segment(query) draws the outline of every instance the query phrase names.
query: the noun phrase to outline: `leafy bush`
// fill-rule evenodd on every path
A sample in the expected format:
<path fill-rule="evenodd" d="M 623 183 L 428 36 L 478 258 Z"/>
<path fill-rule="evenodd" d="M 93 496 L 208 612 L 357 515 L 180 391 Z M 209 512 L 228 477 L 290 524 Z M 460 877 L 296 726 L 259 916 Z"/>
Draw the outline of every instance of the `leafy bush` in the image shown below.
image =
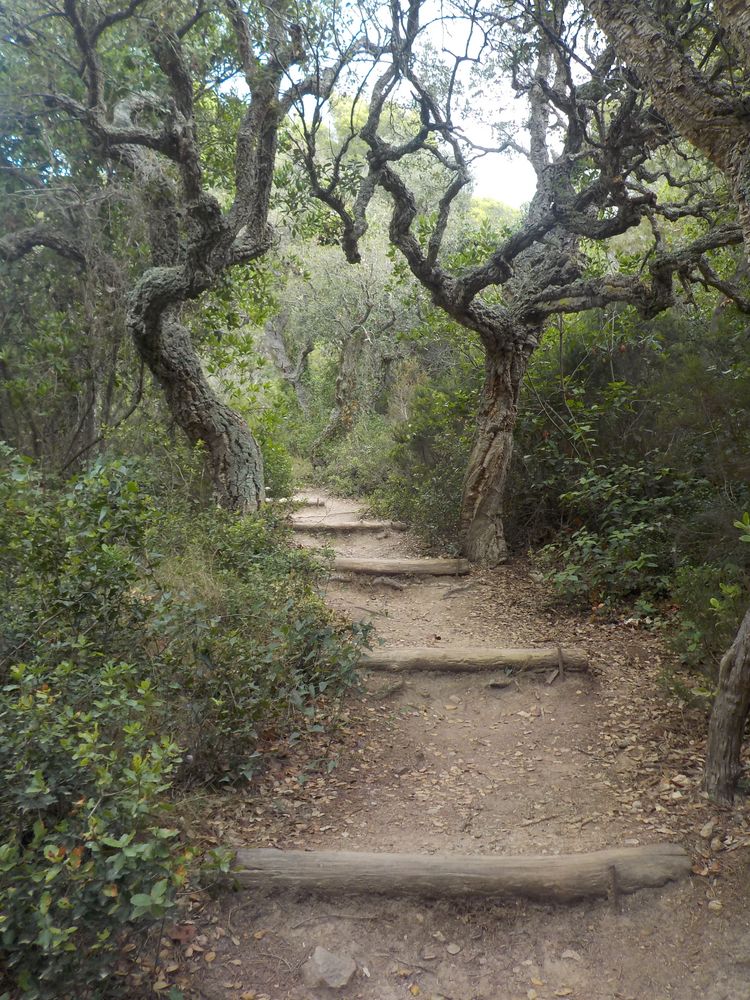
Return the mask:
<path fill-rule="evenodd" d="M 27 997 L 58 996 L 62 975 L 75 996 L 100 996 L 99 976 L 107 971 L 120 931 L 161 915 L 172 901 L 184 860 L 161 816 L 171 785 L 235 781 L 259 768 L 259 742 L 302 724 L 319 731 L 319 706 L 351 682 L 362 632 L 337 622 L 316 591 L 326 567 L 304 551 L 289 547 L 289 533 L 273 513 L 243 518 L 218 510 L 192 509 L 185 500 L 143 488 L 138 479 L 156 478 L 120 462 L 100 463 L 68 483 L 48 486 L 30 464 L 6 451 L 0 455 L 0 593 L 4 606 L 0 645 L 0 971 Z"/>
<path fill-rule="evenodd" d="M 381 485 L 391 466 L 390 455 L 393 445 L 393 432 L 386 419 L 379 414 L 361 414 L 355 422 L 350 432 L 330 449 L 326 467 L 320 474 L 320 482 L 339 495 L 368 497 Z"/>
<path fill-rule="evenodd" d="M 54 666 L 36 662 L 14 666 L 0 694 L 0 814 L 0 966 L 25 997 L 113 996 L 103 983 L 125 928 L 133 929 L 165 914 L 184 875 L 184 853 L 174 843 L 176 831 L 164 825 L 162 802 L 179 759 L 176 744 L 150 735 L 155 712 L 162 709 L 148 680 L 141 681 L 132 665 L 104 662 L 98 672 L 65 660 Z"/>
<path fill-rule="evenodd" d="M 699 508 L 706 494 L 706 484 L 678 475 L 673 470 L 643 466 L 623 465 L 613 469 L 590 469 L 577 480 L 576 488 L 561 495 L 560 501 L 569 523 L 579 525 L 543 549 L 539 556 L 558 594 L 570 603 L 613 604 L 640 596 L 647 601 L 659 599 L 668 593 L 676 563 L 675 527 Z"/>
<path fill-rule="evenodd" d="M 670 635 L 670 644 L 687 666 L 702 668 L 716 677 L 720 659 L 734 640 L 741 620 L 746 610 L 749 579 L 747 571 L 736 563 L 727 562 L 722 564 L 684 565 L 678 568 L 674 576 L 671 598 L 678 612 L 675 631 Z"/>
<path fill-rule="evenodd" d="M 161 558 L 152 578 L 153 599 L 144 627 L 151 642 L 162 646 L 153 672 L 160 691 L 168 692 L 173 730 L 187 754 L 181 774 L 184 779 L 235 780 L 238 774 L 249 775 L 257 764 L 255 751 L 259 739 L 289 726 L 300 715 L 314 724 L 318 699 L 342 691 L 353 679 L 363 628 L 338 623 L 319 597 L 315 586 L 323 574 L 323 567 L 304 550 L 289 548 L 287 530 L 275 521 L 273 514 L 238 519 L 217 510 L 171 521 L 162 535 L 165 550 L 178 554 Z"/>
<path fill-rule="evenodd" d="M 388 455 L 389 472 L 374 492 L 373 500 L 377 509 L 395 518 L 407 520 L 429 545 L 449 551 L 456 551 L 463 483 L 474 431 L 474 414 L 477 398 L 476 390 L 459 386 L 439 387 L 425 385 L 418 388 L 411 403 L 409 419 L 394 430 L 395 443 Z"/>
<path fill-rule="evenodd" d="M 284 425 L 288 416 L 289 405 L 284 397 L 278 392 L 273 407 L 269 406 L 252 421 L 252 429 L 261 449 L 263 457 L 265 487 L 267 495 L 273 497 L 290 497 L 294 491 L 294 480 L 292 458 L 285 440 Z"/>

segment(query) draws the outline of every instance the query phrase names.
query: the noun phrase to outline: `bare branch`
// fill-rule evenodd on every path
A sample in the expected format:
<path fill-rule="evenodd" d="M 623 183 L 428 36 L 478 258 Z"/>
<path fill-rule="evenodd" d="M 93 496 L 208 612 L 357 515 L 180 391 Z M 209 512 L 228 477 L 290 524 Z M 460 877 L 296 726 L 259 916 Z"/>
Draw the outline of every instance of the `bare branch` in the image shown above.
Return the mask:
<path fill-rule="evenodd" d="M 7 235 L 0 239 L 0 259 L 10 262 L 19 260 L 39 247 L 44 247 L 53 250 L 61 256 L 74 261 L 83 266 L 87 263 L 86 256 L 81 246 L 61 232 L 44 225 L 40 225 L 18 231 Z"/>

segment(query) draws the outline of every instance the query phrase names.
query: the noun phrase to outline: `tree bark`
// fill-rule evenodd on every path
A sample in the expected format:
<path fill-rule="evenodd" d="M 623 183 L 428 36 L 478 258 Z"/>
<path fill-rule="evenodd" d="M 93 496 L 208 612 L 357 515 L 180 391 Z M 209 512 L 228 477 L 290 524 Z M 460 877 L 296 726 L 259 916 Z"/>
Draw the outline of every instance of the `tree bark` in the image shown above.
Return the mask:
<path fill-rule="evenodd" d="M 391 896 L 452 897 L 461 896 L 498 897 L 523 897 L 545 901 L 566 902 L 587 897 L 604 897 L 616 893 L 631 893 L 645 887 L 657 887 L 690 874 L 690 860 L 684 849 L 676 844 L 658 844 L 641 847 L 604 850 L 588 854 L 498 857 L 341 852 L 284 851 L 264 848 L 238 850 L 232 876 L 244 888 L 302 889 L 315 892 L 383 894 Z"/>
<path fill-rule="evenodd" d="M 516 350 L 493 353 L 486 347 L 486 376 L 478 417 L 477 433 L 464 482 L 461 515 L 462 553 L 472 561 L 495 565 L 504 561 L 508 553 L 503 526 L 503 502 L 507 476 L 513 449 L 513 431 L 517 419 L 520 388 L 528 363 L 528 352 Z"/>
<path fill-rule="evenodd" d="M 737 50 L 747 69 L 750 68 L 750 7 L 748 7 L 747 0 L 716 0 L 715 7 L 718 20 L 728 35 L 731 42 Z"/>
<path fill-rule="evenodd" d="M 289 321 L 288 311 L 284 311 L 267 322 L 265 327 L 261 346 L 284 380 L 293 390 L 303 415 L 308 418 L 310 414 L 310 397 L 308 389 L 303 380 L 307 367 L 308 359 L 314 348 L 314 341 L 311 336 L 301 347 L 296 362 L 291 361 L 284 338 L 284 333 Z"/>
<path fill-rule="evenodd" d="M 258 445 L 245 421 L 216 395 L 203 370 L 189 333 L 175 317 L 173 310 L 168 310 L 159 317 L 155 328 L 146 333 L 141 327 L 133 330 L 134 341 L 141 356 L 163 389 L 170 410 L 176 422 L 193 446 L 202 442 L 206 450 L 206 459 L 216 500 L 223 508 L 243 513 L 257 510 L 264 500 L 262 456 Z"/>
<path fill-rule="evenodd" d="M 732 805 L 737 783 L 741 773 L 741 753 L 746 723 L 750 712 L 750 610 L 748 610 L 732 645 L 721 661 L 718 691 L 714 702 L 709 725 L 706 767 L 706 789 L 711 799 L 722 805 Z"/>
<path fill-rule="evenodd" d="M 613 3 L 609 0 L 589 0 L 588 5 L 600 26 L 608 35 L 618 53 L 636 73 L 648 90 L 655 105 L 677 131 L 705 154 L 727 177 L 743 229 L 747 251 L 750 255 L 750 123 L 742 100 L 718 88 L 695 66 L 677 33 L 668 30 L 656 15 L 654 4 L 645 0 Z M 750 57 L 750 43 L 746 34 L 750 28 L 750 17 L 745 0 L 717 0 L 715 11 L 731 42 L 736 45 L 740 63 Z"/>
<path fill-rule="evenodd" d="M 357 373 L 365 343 L 365 327 L 361 324 L 345 337 L 341 346 L 339 365 L 334 392 L 334 404 L 326 426 L 313 446 L 312 453 L 313 465 L 320 464 L 320 453 L 325 446 L 350 431 L 355 421 L 359 407 L 359 401 L 357 395 Z"/>

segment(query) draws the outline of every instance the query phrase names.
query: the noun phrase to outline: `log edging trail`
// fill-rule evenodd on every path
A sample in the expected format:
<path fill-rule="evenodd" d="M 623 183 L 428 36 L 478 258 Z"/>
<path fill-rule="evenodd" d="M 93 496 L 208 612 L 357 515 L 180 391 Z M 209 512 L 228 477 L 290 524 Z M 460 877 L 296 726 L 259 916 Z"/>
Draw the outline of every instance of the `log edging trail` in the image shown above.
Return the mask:
<path fill-rule="evenodd" d="M 659 887 L 688 875 L 692 864 L 687 852 L 679 845 L 669 843 L 627 848 L 617 848 L 580 854 L 503 857 L 463 855 L 431 855 L 336 851 L 286 851 L 273 848 L 238 849 L 231 875 L 242 888 L 265 888 L 304 890 L 325 893 L 436 897 L 521 897 L 547 902 L 568 902 L 590 897 L 615 897 L 647 888 Z"/>
<path fill-rule="evenodd" d="M 452 898 L 525 898 L 548 903 L 567 903 L 587 898 L 608 897 L 617 905 L 620 896 L 648 888 L 658 888 L 689 875 L 692 861 L 683 847 L 672 842 L 562 854 L 412 854 L 412 839 L 404 852 L 313 850 L 289 850 L 265 847 L 236 849 L 231 875 L 235 885 L 244 889 L 288 890 L 334 895 L 354 894 L 393 897 Z M 464 674 L 486 671 L 550 671 L 549 682 L 568 673 L 584 673 L 590 671 L 588 652 L 574 645 L 566 647 L 552 641 L 540 646 L 464 645 L 454 640 L 452 644 L 381 647 L 361 654 L 359 665 L 362 670 L 400 673 L 425 671 Z M 347 512 L 327 508 L 320 517 L 296 517 L 290 520 L 295 532 L 357 532 L 358 542 L 353 551 L 375 552 L 374 557 L 336 555 L 331 566 L 335 573 L 364 574 L 387 581 L 390 576 L 454 576 L 470 574 L 473 566 L 464 558 L 412 558 L 380 555 L 382 548 L 364 540 L 365 533 L 380 529 L 402 530 L 405 525 L 343 518 Z M 401 590 L 407 586 L 391 579 L 390 584 Z"/>
<path fill-rule="evenodd" d="M 426 575 L 455 576 L 468 574 L 471 568 L 468 560 L 456 558 L 370 558 L 366 559 L 345 557 L 336 557 L 333 561 L 333 570 L 337 572 L 351 572 L 372 575 Z"/>
<path fill-rule="evenodd" d="M 380 648 L 364 653 L 359 662 L 359 668 L 388 672 L 429 671 L 464 672 L 477 672 L 496 669 L 509 669 L 520 671 L 559 669 L 561 665 L 564 671 L 587 672 L 589 668 L 588 655 L 578 647 L 469 647 L 452 646 L 448 647 L 416 647 Z"/>

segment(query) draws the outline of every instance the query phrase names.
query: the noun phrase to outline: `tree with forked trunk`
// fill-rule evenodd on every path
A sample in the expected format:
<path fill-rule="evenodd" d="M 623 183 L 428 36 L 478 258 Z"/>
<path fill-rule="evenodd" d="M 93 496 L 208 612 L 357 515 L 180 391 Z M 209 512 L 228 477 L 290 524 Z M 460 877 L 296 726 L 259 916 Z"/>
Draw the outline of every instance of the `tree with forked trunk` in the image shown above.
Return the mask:
<path fill-rule="evenodd" d="M 626 64 L 648 92 L 656 109 L 724 174 L 742 226 L 746 259 L 750 262 L 750 64 L 750 8 L 744 0 L 717 0 L 709 5 L 666 3 L 657 7 L 642 0 L 614 4 L 599 0 L 589 0 L 588 6 Z M 732 804 L 741 771 L 741 755 L 750 706 L 750 610 L 741 624 L 734 642 L 721 661 L 718 688 L 710 719 L 706 765 L 706 787 L 711 800 L 726 806 Z"/>
<path fill-rule="evenodd" d="M 367 229 L 367 209 L 379 191 L 390 197 L 390 238 L 436 306 L 480 338 L 485 354 L 485 382 L 461 502 L 462 548 L 468 558 L 493 564 L 504 560 L 503 501 L 523 376 L 550 318 L 619 302 L 632 305 L 648 317 L 674 304 L 679 287 L 695 281 L 733 291 L 733 281 L 720 278 L 710 263 L 713 250 L 742 242 L 742 233 L 717 186 L 711 168 L 681 147 L 672 128 L 654 110 L 634 75 L 617 63 L 614 51 L 578 4 L 547 0 L 483 8 L 455 3 L 450 12 L 462 45 L 458 53 L 435 53 L 428 24 L 422 25 L 422 0 L 392 4 L 391 51 L 387 64 L 366 96 L 360 96 L 367 109 L 351 121 L 351 130 L 332 160 L 321 157 L 318 136 L 325 123 L 321 115 L 304 134 L 303 158 L 314 194 L 339 218 L 342 245 L 350 262 L 359 261 L 359 241 Z M 476 103 L 490 103 L 464 71 L 486 58 L 501 66 L 513 91 L 527 101 L 526 143 L 496 115 L 497 151 L 523 152 L 536 175 L 536 190 L 522 223 L 487 246 L 457 248 L 450 216 L 471 180 L 471 160 L 487 152 L 470 141 L 455 109 L 471 95 Z M 416 163 L 436 163 L 443 184 L 427 211 L 421 210 L 411 182 Z M 640 267 L 626 271 L 619 267 L 612 241 L 638 229 Z M 351 172 L 342 168 L 356 138 L 367 152 L 359 162 L 360 182 L 351 195 Z M 414 109 L 412 132 L 393 135 L 390 110 L 395 103 L 407 124 L 406 103 Z"/>
<path fill-rule="evenodd" d="M 273 240 L 269 216 L 279 131 L 292 106 L 302 109 L 308 95 L 326 102 L 345 65 L 376 50 L 366 40 L 364 22 L 349 33 L 332 23 L 340 14 L 335 3 L 312 12 L 291 0 L 244 6 L 237 0 L 208 4 L 201 0 L 132 0 L 124 5 L 86 0 L 31 0 L 26 6 L 1 8 L 0 21 L 17 92 L 6 103 L 6 136 L 1 165 L 31 206 L 44 196 L 42 213 L 16 212 L 0 244 L 0 259 L 19 268 L 30 254 L 49 251 L 92 273 L 104 252 L 111 255 L 111 267 L 122 279 L 127 327 L 139 356 L 163 391 L 171 416 L 192 444 L 203 444 L 216 498 L 225 508 L 241 511 L 257 509 L 263 498 L 263 471 L 260 450 L 246 423 L 220 398 L 204 371 L 190 331 L 188 305 L 219 284 L 233 268 L 251 264 L 267 253 Z M 234 167 L 221 178 L 221 189 L 205 179 L 213 142 L 209 95 L 233 122 Z M 121 212 L 128 212 L 138 236 L 127 243 Z M 97 239 L 86 238 L 98 226 Z"/>

